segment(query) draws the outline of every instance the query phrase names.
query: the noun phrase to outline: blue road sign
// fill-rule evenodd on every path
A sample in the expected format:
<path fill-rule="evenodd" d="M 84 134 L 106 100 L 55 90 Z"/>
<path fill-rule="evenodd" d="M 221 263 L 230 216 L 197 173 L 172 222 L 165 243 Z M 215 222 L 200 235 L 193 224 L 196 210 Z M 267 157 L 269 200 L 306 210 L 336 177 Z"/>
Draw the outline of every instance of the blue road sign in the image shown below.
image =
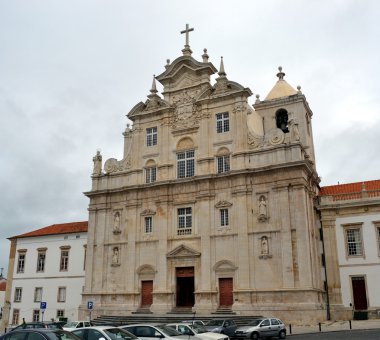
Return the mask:
<path fill-rule="evenodd" d="M 40 309 L 46 309 L 47 305 L 47 302 L 40 302 Z"/>
<path fill-rule="evenodd" d="M 93 301 L 88 301 L 87 304 L 87 308 L 88 310 L 92 310 L 93 308 Z"/>

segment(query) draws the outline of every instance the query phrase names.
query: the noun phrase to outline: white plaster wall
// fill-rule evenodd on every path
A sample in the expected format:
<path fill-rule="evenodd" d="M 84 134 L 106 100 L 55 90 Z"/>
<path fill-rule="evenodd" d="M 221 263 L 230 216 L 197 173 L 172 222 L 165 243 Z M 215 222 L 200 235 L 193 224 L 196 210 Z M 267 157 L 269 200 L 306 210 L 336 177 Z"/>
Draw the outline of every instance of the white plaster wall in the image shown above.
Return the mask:
<path fill-rule="evenodd" d="M 378 288 L 380 280 L 380 261 L 378 240 L 374 221 L 380 221 L 380 214 L 363 215 L 353 216 L 336 219 L 336 230 L 338 257 L 340 269 L 340 275 L 342 291 L 342 299 L 345 307 L 349 307 L 353 301 L 351 285 L 351 276 L 365 276 L 366 280 L 368 307 L 371 308 L 380 308 L 380 296 L 378 293 Z M 362 232 L 364 253 L 363 257 L 352 258 L 346 256 L 346 243 L 343 224 L 351 224 L 362 223 Z"/>
<path fill-rule="evenodd" d="M 20 310 L 20 316 L 19 321 L 22 322 L 22 317 L 27 321 L 32 321 L 33 309 L 40 309 L 40 302 L 34 302 L 34 293 L 36 287 L 42 287 L 42 301 L 47 302 L 47 308 L 43 316 L 43 320 L 56 319 L 57 309 L 61 309 L 65 310 L 65 316 L 70 320 L 74 320 L 78 318 L 78 307 L 81 301 L 82 288 L 84 285 L 84 266 L 85 246 L 87 243 L 87 233 L 79 233 L 75 234 L 51 235 L 40 237 L 33 237 L 17 239 L 16 262 L 11 292 L 11 310 L 9 323 L 12 322 L 13 309 L 16 308 Z M 70 246 L 68 271 L 59 271 L 60 263 L 61 246 Z M 38 248 L 46 248 L 45 272 L 41 273 L 36 273 Z M 25 269 L 24 273 L 17 273 L 18 250 L 20 249 L 26 249 Z M 66 287 L 66 302 L 57 302 L 58 291 L 58 287 Z M 15 287 L 22 287 L 22 298 L 21 302 L 14 302 Z M 42 320 L 42 313 L 39 319 Z"/>

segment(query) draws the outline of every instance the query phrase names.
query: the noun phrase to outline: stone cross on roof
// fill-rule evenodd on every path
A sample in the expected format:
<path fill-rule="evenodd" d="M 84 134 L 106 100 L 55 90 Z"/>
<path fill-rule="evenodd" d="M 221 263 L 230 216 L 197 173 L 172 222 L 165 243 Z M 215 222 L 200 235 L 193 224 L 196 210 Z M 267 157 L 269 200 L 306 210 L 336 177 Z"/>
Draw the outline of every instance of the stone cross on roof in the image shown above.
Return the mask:
<path fill-rule="evenodd" d="M 186 29 L 180 32 L 182 34 L 186 33 L 184 34 L 186 34 L 186 40 L 185 47 L 189 47 L 189 32 L 194 31 L 194 28 L 189 28 L 189 24 L 186 24 Z"/>

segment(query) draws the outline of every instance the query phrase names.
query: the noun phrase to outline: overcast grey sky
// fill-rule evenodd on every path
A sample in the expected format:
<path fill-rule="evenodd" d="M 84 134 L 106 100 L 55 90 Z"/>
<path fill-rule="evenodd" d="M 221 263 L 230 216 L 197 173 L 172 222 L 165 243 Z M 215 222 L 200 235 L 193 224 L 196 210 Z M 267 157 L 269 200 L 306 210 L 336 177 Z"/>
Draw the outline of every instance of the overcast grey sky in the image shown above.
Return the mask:
<path fill-rule="evenodd" d="M 0 267 L 7 268 L 9 252 L 9 237 L 56 223 L 87 220 L 88 199 L 81 193 L 90 189 L 93 156 L 99 148 L 104 159 L 122 157 L 123 140 L 122 136 L 127 120 L 125 116 L 136 103 L 145 100 L 151 86 L 152 75 L 162 73 L 167 59 L 173 60 L 181 55 L 185 39 L 180 33 L 188 22 L 195 30 L 189 35 L 194 58 L 201 60 L 203 48 L 207 48 L 212 63 L 218 68 L 222 55 L 228 78 L 247 87 L 264 98 L 276 81 L 277 66 L 282 65 L 288 82 L 294 87 L 301 85 L 313 112 L 313 126 L 318 170 L 323 185 L 379 179 L 380 159 L 379 155 L 380 97 L 380 26 L 377 21 L 380 14 L 380 0 L 291 0 L 203 1 L 51 0 L 0 0 L 0 162 L 2 169 L 0 178 L 1 192 L 0 217 Z"/>

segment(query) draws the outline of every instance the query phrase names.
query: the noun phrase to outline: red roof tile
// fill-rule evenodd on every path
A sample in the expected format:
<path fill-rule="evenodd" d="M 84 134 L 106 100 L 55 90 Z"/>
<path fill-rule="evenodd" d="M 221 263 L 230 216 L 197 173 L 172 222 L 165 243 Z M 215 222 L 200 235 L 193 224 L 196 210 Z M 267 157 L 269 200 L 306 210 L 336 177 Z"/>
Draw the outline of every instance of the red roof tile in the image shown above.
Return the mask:
<path fill-rule="evenodd" d="M 32 237 L 41 236 L 61 234 L 75 233 L 82 232 L 88 232 L 88 221 L 83 221 L 81 222 L 75 222 L 60 224 L 55 224 L 39 229 L 26 233 L 14 236 L 8 239 L 19 238 Z"/>
<path fill-rule="evenodd" d="M 380 180 L 374 180 L 372 181 L 368 181 L 351 183 L 334 185 L 322 187 L 321 188 L 319 195 L 321 196 L 336 195 L 354 193 L 359 193 L 365 190 L 367 191 L 380 190 Z"/>

